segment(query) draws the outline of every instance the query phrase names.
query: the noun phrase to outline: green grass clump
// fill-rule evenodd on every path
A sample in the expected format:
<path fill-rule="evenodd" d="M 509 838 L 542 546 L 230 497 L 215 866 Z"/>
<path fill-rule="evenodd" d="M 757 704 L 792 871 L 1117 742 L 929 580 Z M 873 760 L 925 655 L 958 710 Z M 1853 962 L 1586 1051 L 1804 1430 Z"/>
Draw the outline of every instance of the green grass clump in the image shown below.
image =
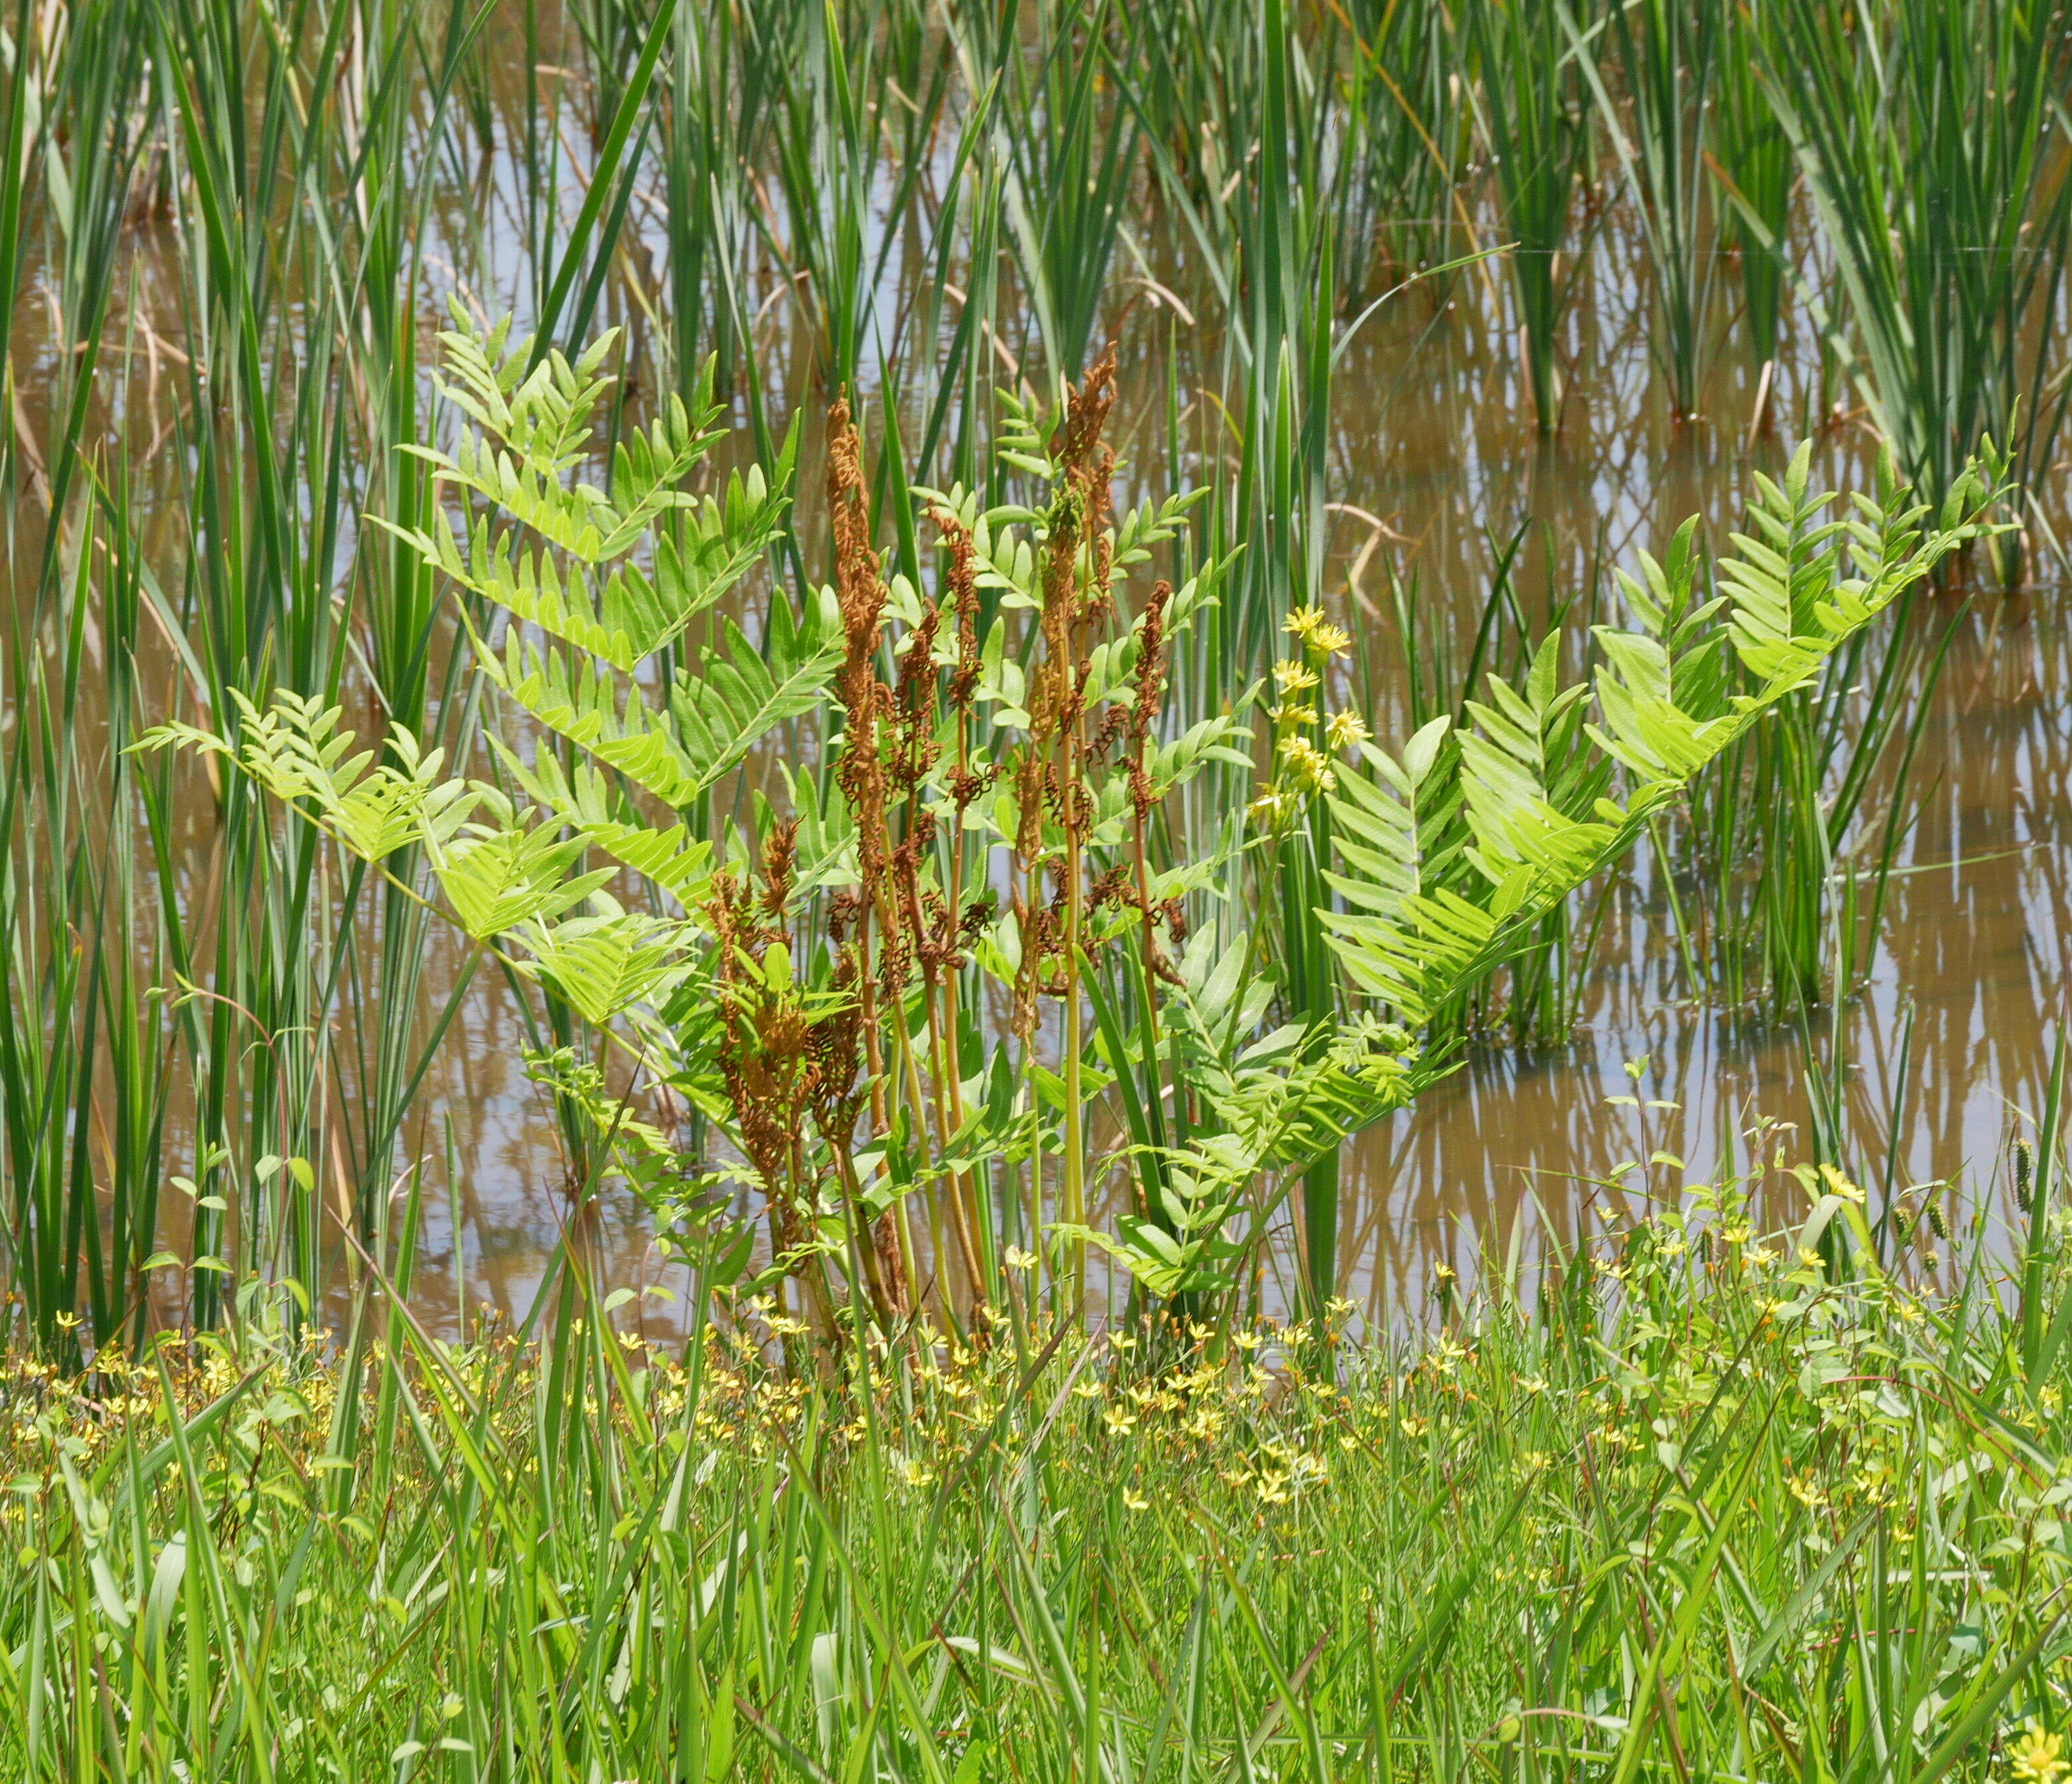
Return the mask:
<path fill-rule="evenodd" d="M 486 1330 L 461 1346 L 434 1342 L 369 1282 L 338 1345 L 208 1337 L 76 1380 L 18 1360 L 6 1378 L 6 1569 L 0 1579 L 0 1757 L 18 1778 L 809 1778 L 1999 1776 L 2007 1748 L 2045 1778 L 2072 1705 L 2062 1313 L 2072 1275 L 2065 1218 L 2039 1208 L 2020 1271 L 1938 1263 L 1943 1214 L 1868 1224 L 1860 1194 L 1838 1175 L 1771 1167 L 1767 1177 L 1657 1197 L 1652 1215 L 1548 1260 L 1530 1296 L 1500 1283 L 1466 1301 L 1441 1279 L 1437 1329 L 1412 1343 L 1342 1341 L 1334 1379 L 1283 1362 L 1276 1333 L 1173 1325 L 944 1347 L 915 1340 L 787 1371 L 768 1360 L 795 1326 L 768 1301 L 732 1301 L 688 1353 L 611 1329 L 572 1290 L 540 1343 Z M 1764 1238 L 1749 1209 L 1790 1201 L 1803 1212 Z"/>

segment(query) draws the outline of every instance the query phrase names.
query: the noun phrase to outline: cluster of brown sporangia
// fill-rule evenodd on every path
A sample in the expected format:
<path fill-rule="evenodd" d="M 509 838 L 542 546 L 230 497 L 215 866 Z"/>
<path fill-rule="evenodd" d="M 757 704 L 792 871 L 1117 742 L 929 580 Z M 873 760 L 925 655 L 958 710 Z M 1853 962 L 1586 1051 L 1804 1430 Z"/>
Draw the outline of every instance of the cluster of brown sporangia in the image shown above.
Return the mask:
<path fill-rule="evenodd" d="M 1043 646 L 1029 681 L 1027 740 L 1005 756 L 976 752 L 974 726 L 980 671 L 977 553 L 970 532 L 945 508 L 931 514 L 944 554 L 944 606 L 930 598 L 898 645 L 894 680 L 880 673 L 889 591 L 873 538 L 858 435 L 845 399 L 829 410 L 827 484 L 845 654 L 833 684 L 843 727 L 835 781 L 854 831 L 858 884 L 828 899 L 824 921 L 837 958 L 831 983 L 819 991 L 769 967 L 774 947 L 804 967 L 794 929 L 796 822 L 777 823 L 763 841 L 759 891 L 722 871 L 711 899 L 722 1002 L 721 1066 L 747 1155 L 767 1192 L 776 1253 L 796 1256 L 816 1313 L 829 1319 L 832 1304 L 819 1261 L 808 1257 L 808 1220 L 831 1174 L 849 1210 L 853 1257 L 881 1317 L 902 1319 L 913 1307 L 916 1255 L 902 1201 L 868 1221 L 854 1161 L 860 1122 L 882 1139 L 903 1103 L 910 1149 L 931 1131 L 941 1147 L 965 1121 L 956 1047 L 960 969 L 997 908 L 991 886 L 966 886 L 965 814 L 1005 777 L 1017 796 L 1009 892 L 1022 947 L 1010 1026 L 1026 1046 L 1036 1032 L 1040 997 L 1077 998 L 1090 913 L 1107 904 L 1137 909 L 1148 971 L 1170 976 L 1158 935 L 1185 936 L 1178 900 L 1153 906 L 1145 837 L 1158 797 L 1149 769 L 1166 674 L 1166 621 L 1172 591 L 1159 582 L 1140 622 L 1131 702 L 1111 705 L 1089 733 L 1085 699 L 1095 628 L 1114 623 L 1111 489 L 1116 457 L 1101 436 L 1115 397 L 1112 350 L 1073 393 L 1050 448 L 1064 479 L 1047 517 L 1039 620 Z M 1129 855 L 1088 879 L 1095 774 L 1123 746 L 1134 837 Z M 955 1172 L 945 1179 L 948 1234 L 968 1284 L 980 1284 L 972 1187 Z M 941 824 L 958 846 L 937 850 Z M 921 1020 L 911 1020 L 918 974 Z M 947 620 L 954 649 L 939 643 Z"/>

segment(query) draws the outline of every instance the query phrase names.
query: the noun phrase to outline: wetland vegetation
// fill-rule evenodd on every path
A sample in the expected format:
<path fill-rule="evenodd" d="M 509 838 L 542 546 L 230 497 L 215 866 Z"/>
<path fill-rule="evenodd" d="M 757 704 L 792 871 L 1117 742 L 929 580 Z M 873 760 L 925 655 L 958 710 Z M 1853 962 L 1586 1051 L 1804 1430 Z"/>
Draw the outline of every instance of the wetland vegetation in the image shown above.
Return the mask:
<path fill-rule="evenodd" d="M 2063 1156 L 2066 258 L 2072 233 L 2072 9 L 2058 0 L 23 0 L 0 27 L 0 295 L 8 307 L 0 1036 L 0 1758 L 33 1779 L 882 1779 L 2063 1778 L 2072 1773 L 2071 1208 Z"/>

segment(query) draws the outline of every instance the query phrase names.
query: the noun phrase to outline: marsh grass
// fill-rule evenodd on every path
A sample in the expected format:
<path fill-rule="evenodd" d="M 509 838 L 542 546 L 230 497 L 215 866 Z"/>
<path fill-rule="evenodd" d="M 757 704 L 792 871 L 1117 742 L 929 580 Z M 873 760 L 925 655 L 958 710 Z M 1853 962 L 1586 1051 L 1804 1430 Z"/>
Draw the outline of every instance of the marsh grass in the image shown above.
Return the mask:
<path fill-rule="evenodd" d="M 730 1304 L 687 1352 L 605 1319 L 574 1259 L 522 1329 L 440 1344 L 416 1322 L 397 1274 L 371 1269 L 347 1332 L 296 1343 L 257 1316 L 238 1338 L 164 1342 L 81 1378 L 18 1361 L 7 1375 L 0 1750 L 22 1778 L 415 1777 L 454 1778 L 1015 1776 L 1438 1778 L 1489 1767 L 1568 1778 L 1683 1768 L 1912 1779 L 1998 1775 L 2008 1751 L 2066 1715 L 2062 1443 L 2071 1263 L 2055 1168 L 2025 1171 L 2022 1255 L 2001 1265 L 1945 1198 L 1868 1211 L 1846 1178 L 1787 1166 L 1761 1130 L 1749 1174 L 1712 1189 L 1651 1180 L 1645 1213 L 1610 1180 L 1590 1235 L 1492 1253 L 1478 1284 L 1435 1283 L 1434 1325 L 1413 1337 L 1340 1341 L 1332 1375 L 1305 1374 L 1271 1329 L 1059 1330 L 983 1351 L 922 1343 L 831 1359 L 818 1379 L 772 1365 L 785 1322 L 764 1304 Z"/>
<path fill-rule="evenodd" d="M 2049 369 L 2072 230 L 2072 179 L 2067 179 L 2062 93 L 2072 50 L 2056 9 L 2026 0 L 1903 6 L 1869 14 L 1853 33 L 1825 0 L 1786 0 L 1763 10 L 1763 80 L 1815 200 L 1848 309 L 1830 322 L 1861 356 L 1863 385 L 1908 475 L 1933 497 L 1950 467 L 1985 435 L 2017 452 L 2024 487 L 2052 461 L 2066 391 Z M 2001 573 L 2011 582 L 2016 568 L 2003 541 Z"/>
<path fill-rule="evenodd" d="M 1561 381 L 1558 336 L 1572 289 L 1579 257 L 1569 229 L 1577 182 L 1591 144 L 1587 128 L 1589 93 L 1582 71 L 1600 52 L 1602 35 L 1563 3 L 1543 6 L 1521 0 L 1475 0 L 1465 10 L 1482 97 L 1481 130 L 1491 158 L 1504 234 L 1510 241 L 1517 321 L 1527 385 L 1540 433 L 1552 435 L 1560 420 Z"/>

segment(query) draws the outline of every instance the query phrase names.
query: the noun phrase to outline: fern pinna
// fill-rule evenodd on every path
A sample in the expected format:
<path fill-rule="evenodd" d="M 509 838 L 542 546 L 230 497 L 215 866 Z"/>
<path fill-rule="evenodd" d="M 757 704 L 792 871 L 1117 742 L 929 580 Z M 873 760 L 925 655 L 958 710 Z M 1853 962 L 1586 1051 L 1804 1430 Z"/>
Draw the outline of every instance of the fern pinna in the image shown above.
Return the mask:
<path fill-rule="evenodd" d="M 835 581 L 791 595 L 773 575 L 754 638 L 733 596 L 785 537 L 798 429 L 775 461 L 689 492 L 723 431 L 709 389 L 621 439 L 596 486 L 591 417 L 610 391 L 608 336 L 573 363 L 454 314 L 440 386 L 459 424 L 450 452 L 413 447 L 450 501 L 437 526 L 399 535 L 444 578 L 479 670 L 511 719 L 488 775 L 459 775 L 401 727 L 364 744 L 331 707 L 287 695 L 147 737 L 218 753 L 352 855 L 393 876 L 589 1026 L 627 1068 L 609 1073 L 543 1056 L 535 1073 L 587 1114 L 615 1164 L 710 1279 L 746 1272 L 751 1216 L 768 1234 L 755 1284 L 792 1290 L 808 1325 L 830 1337 L 854 1311 L 886 1329 L 920 1315 L 964 1324 L 1026 1310 L 1031 1269 L 1075 1306 L 1087 1245 L 1110 1253 L 1149 1298 L 1194 1311 L 1227 1306 L 1289 1184 L 1349 1133 L 1408 1102 L 1445 1065 L 1419 1038 L 1688 783 L 1975 529 L 1993 480 L 1974 471 L 1932 517 L 1890 483 L 1833 521 L 1799 452 L 1782 484 L 1765 483 L 1712 593 L 1692 525 L 1624 585 L 1635 628 L 1597 628 L 1594 677 L 1561 687 L 1551 638 L 1523 680 L 1385 750 L 1358 717 L 1305 705 L 1345 639 L 1314 612 L 1289 616 L 1304 653 L 1282 665 L 1279 703 L 1259 711 L 1250 693 L 1185 731 L 1165 721 L 1173 645 L 1214 600 L 1219 562 L 1175 585 L 1132 586 L 1176 531 L 1191 496 L 1114 512 L 1111 359 L 1066 392 L 1054 421 L 1005 398 L 1001 482 L 1026 499 L 987 506 L 966 489 L 911 491 L 936 546 L 931 591 L 887 571 L 874 542 L 859 440 L 844 402 L 829 417 L 827 485 Z M 1270 944 L 1213 916 L 1296 834 L 1324 838 L 1322 923 L 1341 980 L 1334 1015 L 1293 1020 Z M 1215 847 L 1178 847 L 1162 815 L 1170 793 L 1217 760 L 1263 773 L 1260 796 Z M 708 1136 L 695 1147 L 648 1105 L 660 1093 Z M 787 763 L 750 760 L 782 730 Z"/>

